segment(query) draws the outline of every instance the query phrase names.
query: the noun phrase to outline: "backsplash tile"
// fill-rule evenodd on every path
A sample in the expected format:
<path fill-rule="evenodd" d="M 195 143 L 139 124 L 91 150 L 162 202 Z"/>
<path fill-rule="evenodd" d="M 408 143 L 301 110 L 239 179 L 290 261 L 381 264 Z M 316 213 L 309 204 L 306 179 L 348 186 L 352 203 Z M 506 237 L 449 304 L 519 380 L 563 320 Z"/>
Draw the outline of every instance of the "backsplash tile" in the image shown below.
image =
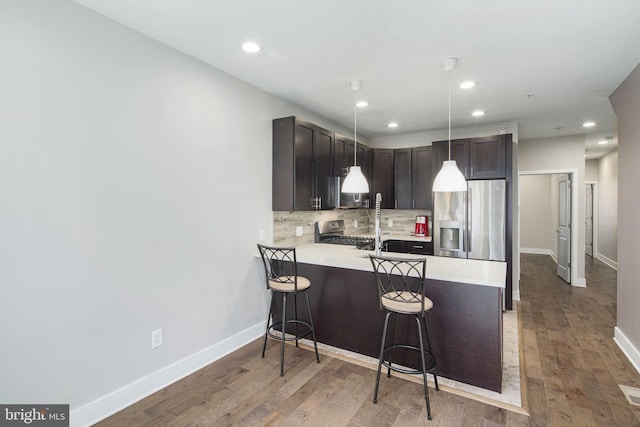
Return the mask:
<path fill-rule="evenodd" d="M 374 233 L 375 219 L 375 211 L 371 209 L 333 209 L 335 210 L 312 211 L 273 211 L 273 242 L 275 246 L 297 246 L 315 242 L 315 222 L 339 219 L 345 220 L 345 235 L 365 235 Z M 428 215 L 431 219 L 431 211 L 421 210 L 381 209 L 381 228 L 383 232 L 390 232 L 394 234 L 411 234 L 414 230 L 416 215 Z M 303 230 L 303 236 L 296 236 L 296 229 L 300 225 Z M 393 227 L 388 227 L 390 218 L 393 223 Z M 357 220 L 357 227 L 353 226 Z"/>

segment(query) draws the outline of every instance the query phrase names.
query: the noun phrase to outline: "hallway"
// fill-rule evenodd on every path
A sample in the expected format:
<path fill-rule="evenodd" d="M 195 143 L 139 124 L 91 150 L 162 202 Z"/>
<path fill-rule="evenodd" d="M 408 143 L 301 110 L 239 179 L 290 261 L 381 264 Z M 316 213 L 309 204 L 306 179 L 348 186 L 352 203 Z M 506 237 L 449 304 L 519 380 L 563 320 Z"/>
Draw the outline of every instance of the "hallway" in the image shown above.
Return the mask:
<path fill-rule="evenodd" d="M 613 341 L 613 337 L 616 315 L 616 271 L 595 259 L 587 257 L 585 263 L 587 288 L 570 287 L 556 275 L 556 265 L 548 255 L 521 254 L 521 316 L 524 350 L 526 383 L 529 408 L 532 425 L 616 426 L 629 426 L 640 425 L 640 408 L 633 409 L 624 396 L 618 384 L 640 387 L 640 376 Z"/>

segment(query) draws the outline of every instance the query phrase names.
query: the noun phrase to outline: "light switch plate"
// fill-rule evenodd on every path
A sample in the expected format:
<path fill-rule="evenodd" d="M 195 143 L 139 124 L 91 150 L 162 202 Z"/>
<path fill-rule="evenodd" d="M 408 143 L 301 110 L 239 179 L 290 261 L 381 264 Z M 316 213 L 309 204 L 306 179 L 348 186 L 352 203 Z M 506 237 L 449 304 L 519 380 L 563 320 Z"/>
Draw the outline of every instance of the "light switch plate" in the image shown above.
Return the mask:
<path fill-rule="evenodd" d="M 301 226 L 297 226 L 296 229 L 296 236 L 298 236 L 298 237 L 303 235 L 303 227 Z"/>

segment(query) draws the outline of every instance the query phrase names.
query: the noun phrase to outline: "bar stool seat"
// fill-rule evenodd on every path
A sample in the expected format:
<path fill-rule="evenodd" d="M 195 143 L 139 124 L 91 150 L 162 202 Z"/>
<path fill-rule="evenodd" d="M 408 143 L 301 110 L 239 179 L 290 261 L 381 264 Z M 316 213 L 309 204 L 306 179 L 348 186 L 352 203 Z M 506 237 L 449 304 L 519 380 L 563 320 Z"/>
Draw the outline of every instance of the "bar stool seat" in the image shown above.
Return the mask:
<path fill-rule="evenodd" d="M 439 390 L 436 371 L 437 362 L 431 348 L 426 313 L 433 308 L 433 302 L 426 296 L 424 287 L 425 283 L 426 259 L 386 257 L 369 255 L 374 270 L 379 296 L 380 308 L 386 313 L 381 342 L 373 403 L 377 403 L 378 393 L 382 366 L 387 367 L 387 377 L 391 375 L 391 370 L 407 374 L 421 374 L 423 379 L 424 393 L 428 419 L 432 420 L 427 380 L 427 373 L 431 373 L 434 377 L 435 389 Z M 413 316 L 416 322 L 419 341 L 419 346 L 395 342 L 395 326 L 397 314 Z M 417 369 L 394 364 L 392 358 L 394 351 L 399 349 L 419 354 L 419 365 Z M 423 341 L 423 329 L 425 339 Z M 389 335 L 389 343 L 386 342 Z"/>
<path fill-rule="evenodd" d="M 320 362 L 315 335 L 315 331 L 309 297 L 307 291 L 311 285 L 310 279 L 297 275 L 297 263 L 295 247 L 274 247 L 257 244 L 265 270 L 266 286 L 271 292 L 271 298 L 262 352 L 262 359 L 265 355 L 267 341 L 269 337 L 281 341 L 281 357 L 280 376 L 284 376 L 284 353 L 286 341 L 294 341 L 297 348 L 299 339 L 311 335 L 314 344 L 316 361 Z M 298 317 L 297 293 L 303 293 L 306 298 L 309 321 L 303 320 Z M 279 320 L 275 317 L 274 308 L 274 299 L 279 295 L 282 299 L 282 312 Z M 286 315 L 287 301 L 287 295 L 293 295 L 293 318 L 287 319 Z"/>
<path fill-rule="evenodd" d="M 268 287 L 273 290 L 283 292 L 295 292 L 296 282 L 298 291 L 301 291 L 309 288 L 311 284 L 309 279 L 305 277 L 301 276 L 296 276 L 295 279 L 285 276 L 281 276 L 274 280 L 269 280 Z"/>

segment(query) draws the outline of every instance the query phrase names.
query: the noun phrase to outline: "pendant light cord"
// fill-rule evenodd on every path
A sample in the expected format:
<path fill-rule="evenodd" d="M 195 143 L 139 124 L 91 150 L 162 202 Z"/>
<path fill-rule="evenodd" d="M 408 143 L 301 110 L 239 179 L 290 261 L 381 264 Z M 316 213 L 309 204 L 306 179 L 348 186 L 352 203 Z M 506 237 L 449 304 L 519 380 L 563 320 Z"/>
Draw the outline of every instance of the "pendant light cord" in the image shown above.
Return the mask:
<path fill-rule="evenodd" d="M 357 125 L 357 110 L 356 97 L 354 93 L 354 166 L 358 165 L 357 164 L 356 162 L 357 148 L 357 139 L 356 135 Z"/>
<path fill-rule="evenodd" d="M 451 71 L 449 71 L 448 82 L 448 140 L 449 156 L 448 160 L 451 160 Z"/>

